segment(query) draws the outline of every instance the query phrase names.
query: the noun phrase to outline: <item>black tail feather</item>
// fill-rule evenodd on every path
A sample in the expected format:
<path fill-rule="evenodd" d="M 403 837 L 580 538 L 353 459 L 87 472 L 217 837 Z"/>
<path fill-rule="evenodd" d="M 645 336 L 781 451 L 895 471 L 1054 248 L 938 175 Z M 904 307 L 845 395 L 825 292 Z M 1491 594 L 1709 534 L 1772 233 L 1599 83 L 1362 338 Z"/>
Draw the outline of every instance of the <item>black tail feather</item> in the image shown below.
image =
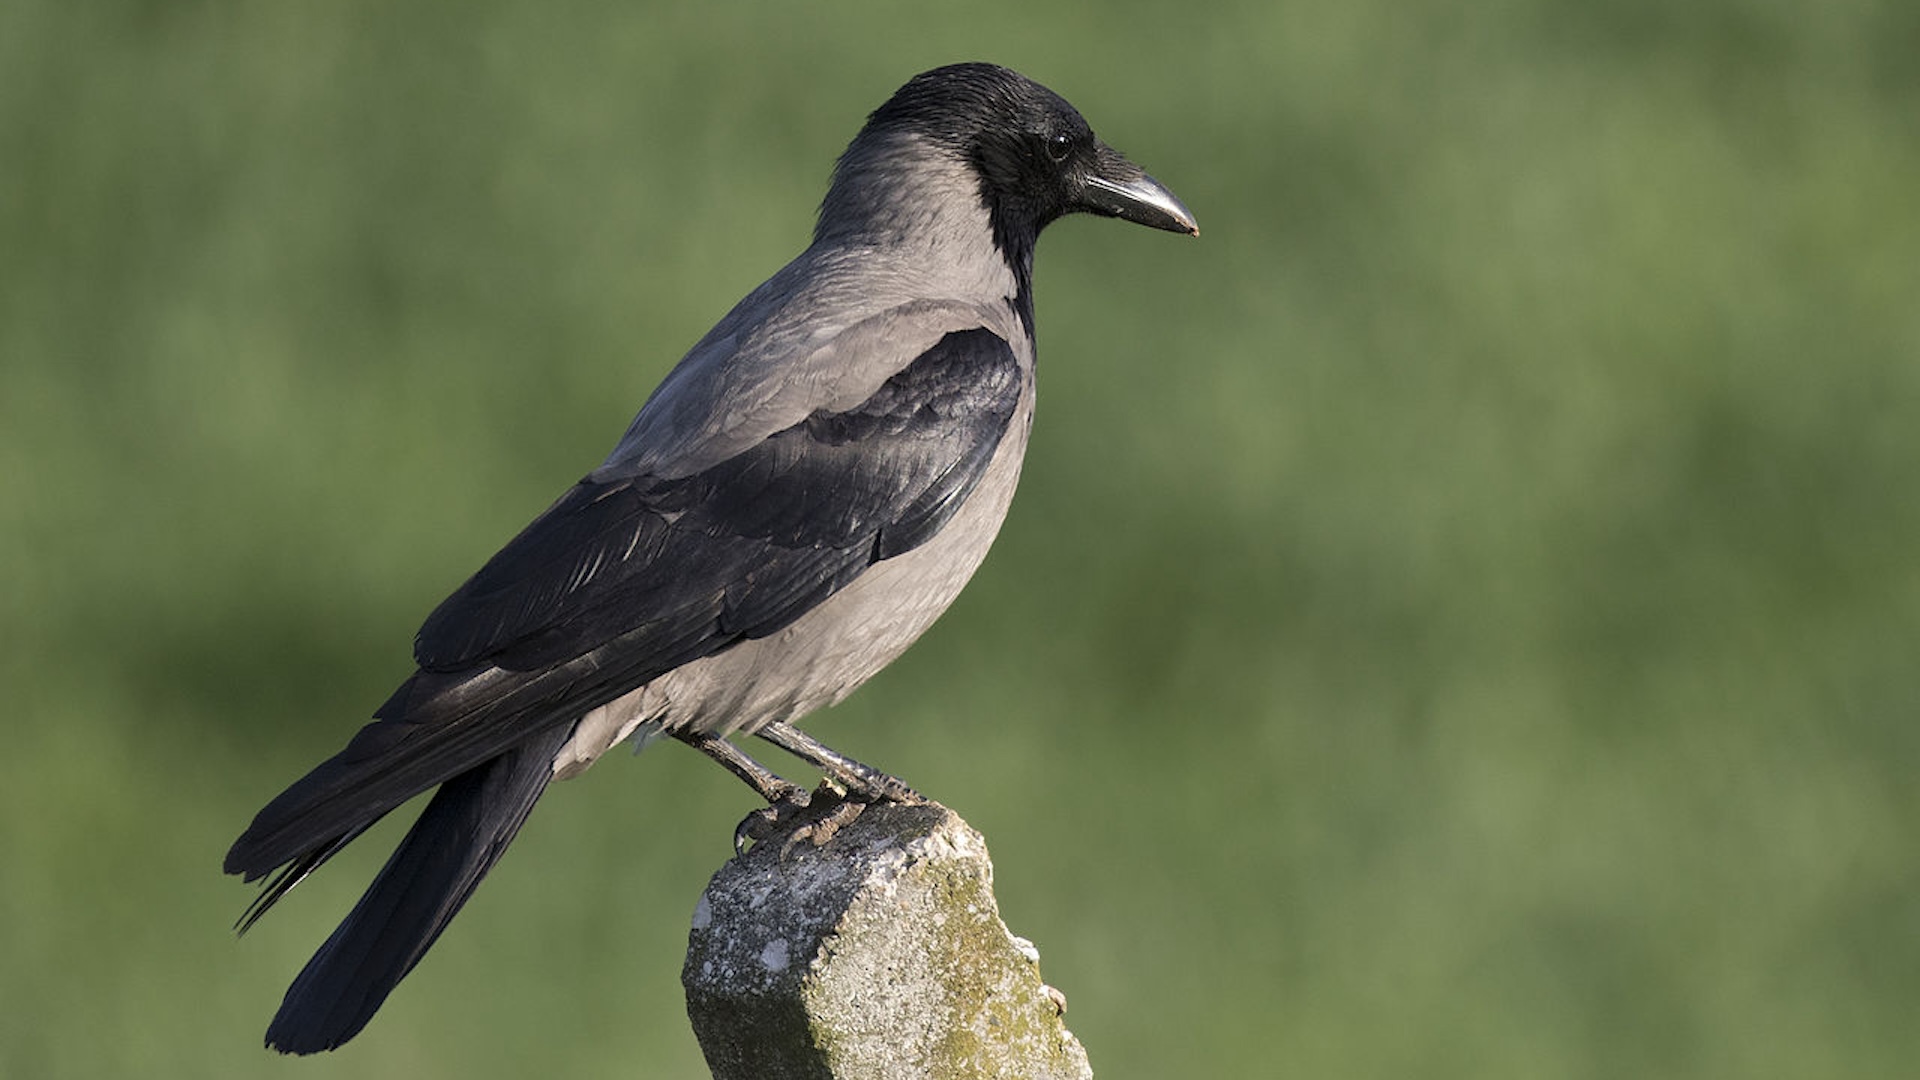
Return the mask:
<path fill-rule="evenodd" d="M 242 914 L 235 927 L 238 934 L 244 934 L 280 900 L 292 889 L 379 819 L 370 822 L 307 852 L 273 873 L 260 892 Z"/>
<path fill-rule="evenodd" d="M 294 981 L 266 1034 L 267 1046 L 288 1053 L 305 1054 L 339 1047 L 362 1029 L 397 984 L 423 956 L 508 846 L 551 779 L 551 760 L 571 731 L 563 724 L 527 743 L 443 783 L 366 893 Z M 339 848 L 337 843 L 317 853 L 313 866 Z M 268 887 L 274 898 L 286 890 Z M 305 858 L 288 869 L 301 869 Z"/>

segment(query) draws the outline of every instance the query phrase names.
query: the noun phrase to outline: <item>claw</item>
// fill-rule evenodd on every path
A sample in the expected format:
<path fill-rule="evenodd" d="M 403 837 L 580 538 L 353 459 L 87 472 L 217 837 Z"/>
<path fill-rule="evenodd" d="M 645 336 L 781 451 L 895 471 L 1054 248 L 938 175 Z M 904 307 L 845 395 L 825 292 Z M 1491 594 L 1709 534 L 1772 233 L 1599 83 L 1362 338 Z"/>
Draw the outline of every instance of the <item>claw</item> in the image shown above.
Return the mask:
<path fill-rule="evenodd" d="M 877 801 L 901 801 L 896 794 L 871 792 L 863 785 L 852 793 L 833 777 L 826 777 L 812 793 L 796 788 L 783 794 L 767 806 L 754 811 L 741 820 L 734 833 L 736 855 L 744 855 L 749 848 L 785 834 L 779 856 L 782 863 L 799 843 L 806 841 L 816 848 L 824 846 L 871 803 Z M 908 788 L 907 796 L 917 799 Z"/>
<path fill-rule="evenodd" d="M 787 789 L 781 792 L 768 805 L 748 813 L 735 828 L 733 841 L 736 855 L 744 855 L 750 846 L 777 835 L 786 822 L 805 812 L 811 804 L 811 794 L 796 785 L 788 785 Z"/>
<path fill-rule="evenodd" d="M 772 795 L 768 805 L 747 814 L 735 828 L 733 842 L 736 855 L 743 855 L 754 846 L 787 832 L 778 857 L 782 863 L 802 840 L 817 848 L 825 846 L 840 830 L 857 818 L 867 805 L 878 802 L 925 804 L 928 800 L 893 776 L 861 766 L 860 771 L 850 776 L 825 775 L 812 793 L 783 781 L 784 787 Z"/>
<path fill-rule="evenodd" d="M 737 825 L 733 835 L 733 846 L 737 857 L 745 854 L 750 844 L 764 839 L 773 832 L 778 820 L 778 814 L 774 807 L 770 805 L 751 812 L 744 817 Z"/>

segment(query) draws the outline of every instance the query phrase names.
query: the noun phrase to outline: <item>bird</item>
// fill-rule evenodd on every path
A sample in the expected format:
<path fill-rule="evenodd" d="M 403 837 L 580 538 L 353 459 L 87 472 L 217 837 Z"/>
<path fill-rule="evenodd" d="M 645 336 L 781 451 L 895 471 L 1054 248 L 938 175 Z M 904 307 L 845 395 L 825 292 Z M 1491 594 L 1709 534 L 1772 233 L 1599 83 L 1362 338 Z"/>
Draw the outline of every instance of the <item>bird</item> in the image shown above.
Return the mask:
<path fill-rule="evenodd" d="M 1079 212 L 1197 236 L 1196 218 L 1167 188 L 1097 137 L 1080 112 L 1053 91 L 1005 67 L 973 61 L 914 75 L 873 112 L 834 165 L 809 246 L 734 306 L 664 377 L 609 454 L 432 611 L 412 642 L 416 668 L 348 743 L 266 804 L 225 855 L 224 870 L 264 884 L 238 924 L 243 933 L 292 888 L 389 812 L 424 792 L 435 792 L 365 893 L 293 982 L 265 1034 L 268 1048 L 295 1055 L 335 1049 L 358 1034 L 447 926 L 505 850 L 552 781 L 572 777 L 620 743 L 672 737 L 705 753 L 755 788 L 775 816 L 808 796 L 745 753 L 734 740 L 754 735 L 811 763 L 861 802 L 918 797 L 904 782 L 834 751 L 794 726 L 807 713 L 838 702 L 900 655 L 947 608 L 982 562 L 1010 507 L 1028 439 L 1035 398 L 1033 255 L 1043 227 Z"/>

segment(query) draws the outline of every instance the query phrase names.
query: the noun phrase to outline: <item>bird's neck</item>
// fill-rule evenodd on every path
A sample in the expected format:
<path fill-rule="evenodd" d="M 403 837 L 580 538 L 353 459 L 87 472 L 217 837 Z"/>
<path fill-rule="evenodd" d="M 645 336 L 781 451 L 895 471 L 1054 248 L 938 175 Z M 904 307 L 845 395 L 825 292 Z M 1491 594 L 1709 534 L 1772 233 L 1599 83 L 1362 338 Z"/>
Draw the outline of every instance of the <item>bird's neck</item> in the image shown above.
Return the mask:
<path fill-rule="evenodd" d="M 953 153 L 917 136 L 902 135 L 885 142 L 856 141 L 838 163 L 815 230 L 815 247 L 856 248 L 883 254 L 905 273 L 935 275 L 937 279 L 925 282 L 951 295 L 985 301 L 1003 296 L 1014 303 L 1024 323 L 1032 325 L 1032 231 L 1009 230 L 990 213 L 974 169 Z"/>

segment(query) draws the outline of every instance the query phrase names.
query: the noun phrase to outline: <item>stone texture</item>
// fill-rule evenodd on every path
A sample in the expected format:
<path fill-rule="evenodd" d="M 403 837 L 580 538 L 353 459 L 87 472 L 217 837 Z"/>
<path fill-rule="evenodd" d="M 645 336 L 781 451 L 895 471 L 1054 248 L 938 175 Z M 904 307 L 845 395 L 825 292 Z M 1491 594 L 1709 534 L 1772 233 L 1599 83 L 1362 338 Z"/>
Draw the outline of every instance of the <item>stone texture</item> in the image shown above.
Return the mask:
<path fill-rule="evenodd" d="M 805 838 L 788 844 L 797 821 L 716 872 L 695 913 L 683 978 L 691 1021 L 716 1080 L 979 1078 L 1091 1078 L 1085 1052 L 1063 1023 L 1064 998 L 1040 980 L 1037 951 L 1002 923 L 992 891 L 992 869 L 983 838 L 956 815 L 938 804 L 880 804 L 868 807 L 819 848 Z"/>

